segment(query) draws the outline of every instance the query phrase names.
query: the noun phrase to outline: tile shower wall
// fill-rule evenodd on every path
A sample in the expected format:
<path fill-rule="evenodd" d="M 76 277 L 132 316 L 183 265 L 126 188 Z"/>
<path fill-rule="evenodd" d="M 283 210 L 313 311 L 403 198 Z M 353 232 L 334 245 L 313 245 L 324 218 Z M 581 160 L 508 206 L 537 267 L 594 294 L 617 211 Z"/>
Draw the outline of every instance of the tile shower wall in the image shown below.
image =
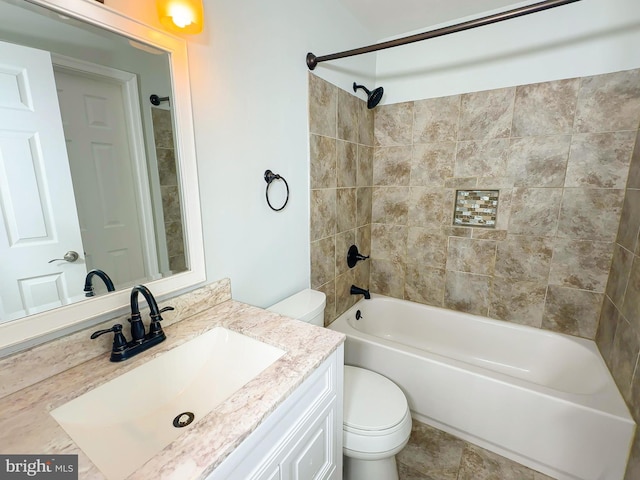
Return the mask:
<path fill-rule="evenodd" d="M 596 338 L 598 346 L 622 394 L 625 399 L 636 422 L 640 424 L 640 370 L 639 366 L 640 338 L 640 132 L 637 137 L 626 187 L 626 192 L 621 219 L 614 248 L 613 261 L 605 293 L 605 297 Z M 640 479 L 640 435 L 637 434 L 627 472 L 626 480 Z"/>
<path fill-rule="evenodd" d="M 383 106 L 376 108 L 375 117 L 371 227 L 371 254 L 370 289 L 377 293 L 593 339 L 597 329 L 625 195 L 625 187 L 640 117 L 640 69 L 592 77 L 570 79 Z M 456 189 L 500 190 L 496 228 L 453 226 L 453 213 Z"/>
<path fill-rule="evenodd" d="M 175 273 L 186 270 L 186 259 L 184 251 L 184 242 L 180 201 L 173 134 L 173 124 L 170 110 L 161 109 L 152 107 L 152 118 L 156 155 L 157 159 L 163 209 L 165 231 L 170 269 Z"/>
<path fill-rule="evenodd" d="M 311 287 L 327 294 L 327 305 L 325 311 L 325 324 L 329 323 L 358 300 L 348 292 L 352 283 L 364 288 L 369 288 L 369 262 L 360 262 L 353 270 L 348 267 L 346 261 L 349 245 L 356 244 L 362 254 L 367 254 L 370 250 L 373 143 L 373 112 L 367 109 L 364 101 L 315 76 L 310 74 L 309 79 L 311 213 L 310 219 Z"/>

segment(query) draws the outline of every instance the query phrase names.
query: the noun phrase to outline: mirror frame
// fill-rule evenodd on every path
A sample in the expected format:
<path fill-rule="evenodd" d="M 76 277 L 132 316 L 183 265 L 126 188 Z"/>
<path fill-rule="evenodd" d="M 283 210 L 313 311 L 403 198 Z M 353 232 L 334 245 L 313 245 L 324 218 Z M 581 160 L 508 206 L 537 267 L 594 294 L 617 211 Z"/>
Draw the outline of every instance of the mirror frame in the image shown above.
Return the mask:
<path fill-rule="evenodd" d="M 185 242 L 189 270 L 161 279 L 145 283 L 157 299 L 162 299 L 187 291 L 206 280 L 194 132 L 186 41 L 126 16 L 95 1 L 61 0 L 25 0 L 28 2 L 124 36 L 167 52 L 170 64 L 172 109 L 174 117 L 178 177 L 181 195 Z M 13 353 L 128 312 L 130 300 L 130 289 L 125 291 L 115 292 L 0 324 L 0 357 Z"/>

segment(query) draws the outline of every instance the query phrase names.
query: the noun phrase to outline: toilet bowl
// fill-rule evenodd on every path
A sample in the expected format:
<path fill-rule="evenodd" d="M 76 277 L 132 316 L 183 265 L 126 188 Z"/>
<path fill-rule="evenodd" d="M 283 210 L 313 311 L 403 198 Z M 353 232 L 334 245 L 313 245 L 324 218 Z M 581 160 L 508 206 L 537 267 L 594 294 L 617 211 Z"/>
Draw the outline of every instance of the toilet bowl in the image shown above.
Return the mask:
<path fill-rule="evenodd" d="M 407 401 L 405 396 L 398 386 L 382 375 L 359 367 L 344 366 L 344 401 L 343 434 L 344 480 L 398 480 L 397 465 L 394 457 L 408 443 L 412 423 Z M 324 325 L 324 308 L 326 304 L 325 293 L 306 289 L 266 309 L 319 326 Z"/>

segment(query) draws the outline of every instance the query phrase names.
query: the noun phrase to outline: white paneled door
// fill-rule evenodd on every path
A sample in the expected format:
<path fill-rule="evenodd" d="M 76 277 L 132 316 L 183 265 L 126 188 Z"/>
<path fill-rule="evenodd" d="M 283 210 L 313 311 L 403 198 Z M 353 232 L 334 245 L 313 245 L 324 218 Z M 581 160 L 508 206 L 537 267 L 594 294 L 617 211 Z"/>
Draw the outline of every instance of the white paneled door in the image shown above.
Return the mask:
<path fill-rule="evenodd" d="M 76 198 L 87 267 L 101 269 L 111 277 L 117 289 L 145 281 L 146 277 L 139 212 L 137 207 L 134 172 L 128 133 L 122 82 L 104 76 L 55 67 L 55 77 Z"/>
<path fill-rule="evenodd" d="M 78 219 L 51 59 L 48 52 L 0 42 L 0 57 L 4 60 L 0 66 L 0 322 L 10 320 L 66 304 L 82 296 L 86 268 Z M 67 252 L 78 252 L 79 258 L 74 261 L 61 260 Z"/>

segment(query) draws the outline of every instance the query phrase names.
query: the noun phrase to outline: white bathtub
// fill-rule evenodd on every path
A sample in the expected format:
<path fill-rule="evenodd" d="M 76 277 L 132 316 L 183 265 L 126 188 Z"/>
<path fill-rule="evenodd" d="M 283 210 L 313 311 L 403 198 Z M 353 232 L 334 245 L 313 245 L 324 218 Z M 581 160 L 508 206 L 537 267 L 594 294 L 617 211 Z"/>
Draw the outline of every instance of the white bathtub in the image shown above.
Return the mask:
<path fill-rule="evenodd" d="M 635 428 L 635 424 L 602 359 L 594 342 L 533 328 L 376 295 L 370 300 L 361 300 L 328 327 L 347 334 L 345 363 L 370 369 L 386 376 L 398 384 L 406 394 L 414 418 L 558 479 L 563 480 L 622 480 Z M 356 321 L 356 311 L 362 314 Z"/>

